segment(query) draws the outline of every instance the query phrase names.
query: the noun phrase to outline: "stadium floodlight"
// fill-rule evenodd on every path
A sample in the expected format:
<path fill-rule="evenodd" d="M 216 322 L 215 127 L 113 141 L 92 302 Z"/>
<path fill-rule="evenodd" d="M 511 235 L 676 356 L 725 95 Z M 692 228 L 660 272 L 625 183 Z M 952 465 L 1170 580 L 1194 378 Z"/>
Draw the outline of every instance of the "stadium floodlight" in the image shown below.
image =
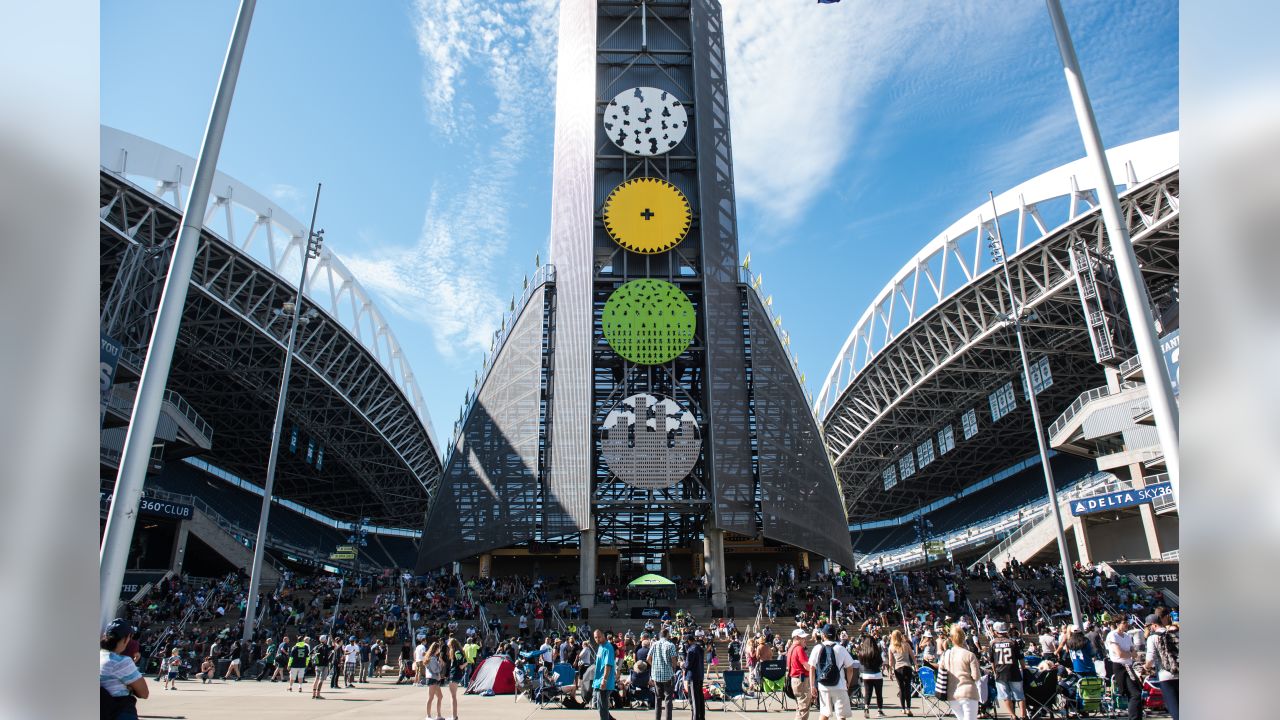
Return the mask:
<path fill-rule="evenodd" d="M 1174 502 L 1178 503 L 1180 474 L 1179 439 L 1179 421 L 1169 369 L 1165 364 L 1156 333 L 1149 296 L 1126 224 L 1122 220 L 1116 187 L 1107 162 L 1096 120 L 1060 1 L 1045 0 L 1061 56 L 1065 77 L 1088 158 L 1092 161 L 1098 174 L 1098 200 L 1136 346 L 1145 378 L 1153 416 L 1164 456 Z"/>
<path fill-rule="evenodd" d="M 1006 292 L 1009 299 L 1009 319 L 1014 328 L 1025 382 L 1026 395 L 1032 414 L 1033 425 L 1050 504 L 1050 511 L 1056 526 L 1058 548 L 1073 624 L 1083 632 L 1082 616 L 1072 566 L 1067 547 L 1064 527 L 1039 408 L 1035 384 L 1032 380 L 1031 368 L 1024 339 L 1023 324 L 1025 308 L 1020 306 L 1016 298 L 999 225 L 999 215 L 995 204 L 993 192 L 989 194 L 993 216 L 993 232 L 988 243 L 994 263 L 1001 268 Z"/>
<path fill-rule="evenodd" d="M 104 628 L 116 614 L 151 453 L 198 248 L 205 214 L 255 6 L 257 0 L 241 0 L 205 132 L 169 268 L 156 312 L 156 317 L 136 393 L 100 550 L 100 628 Z"/>
<path fill-rule="evenodd" d="M 302 260 L 301 274 L 297 287 L 297 294 L 294 301 L 283 303 L 277 314 L 291 318 L 274 423 L 258 526 L 254 544 L 250 580 L 244 614 L 243 648 L 247 650 L 255 630 L 257 602 L 263 564 L 271 502 L 280 448 L 287 394 L 289 386 L 297 331 L 300 324 L 305 324 L 319 315 L 315 309 L 302 310 L 309 260 L 320 257 L 323 241 L 324 230 L 315 231 L 315 225 L 322 184 L 318 183 L 306 245 Z"/>

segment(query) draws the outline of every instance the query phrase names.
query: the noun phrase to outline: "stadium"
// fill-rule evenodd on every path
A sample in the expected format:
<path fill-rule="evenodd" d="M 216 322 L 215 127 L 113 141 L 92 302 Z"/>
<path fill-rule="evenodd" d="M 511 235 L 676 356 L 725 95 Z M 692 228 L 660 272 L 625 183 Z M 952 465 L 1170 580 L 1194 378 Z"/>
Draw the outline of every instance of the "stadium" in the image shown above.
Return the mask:
<path fill-rule="evenodd" d="M 788 336 L 739 248 L 719 1 L 661 0 L 562 3 L 550 257 L 520 288 L 447 436 L 436 430 L 408 356 L 370 292 L 313 231 L 265 195 L 220 170 L 213 178 L 117 604 L 119 653 L 168 689 L 214 686 L 235 707 L 267 707 L 280 688 L 407 709 L 428 697 L 428 715 L 505 715 L 490 695 L 513 695 L 523 715 L 542 708 L 652 711 L 672 701 L 692 710 L 797 712 L 820 693 L 808 651 L 819 634 L 858 659 L 862 680 L 843 688 L 845 704 L 865 712 L 903 705 L 942 715 L 968 699 L 935 687 L 949 642 L 983 656 L 980 707 L 995 712 L 997 679 L 1016 667 L 1030 713 L 1176 711 L 1176 640 L 1171 667 L 1163 639 L 1178 613 L 1178 510 L 1144 372 L 1101 205 L 1116 191 L 1171 376 L 1178 377 L 1179 165 L 1177 132 L 1108 149 L 1111 189 L 1087 158 L 1073 160 L 983 200 L 971 187 L 975 208 L 928 239 L 898 239 L 900 248 L 919 247 L 858 315 L 816 396 L 809 397 Z M 100 161 L 100 309 L 102 340 L 101 520 L 107 534 L 159 309 L 199 161 L 147 139 L 103 125 Z M 660 115 L 667 147 L 616 130 L 610 119 Z M 1149 677 L 1126 679 L 1112 640 L 1145 643 Z M 1011 634 L 1022 646 L 1016 663 L 988 653 Z M 150 700 L 150 710 L 195 708 L 180 693 Z M 426 692 L 364 697 L 371 691 L 423 685 Z M 1049 448 L 1039 453 L 1033 397 Z M 846 326 L 829 319 L 830 336 L 846 336 Z M 590 680 L 611 665 L 605 689 Z"/>

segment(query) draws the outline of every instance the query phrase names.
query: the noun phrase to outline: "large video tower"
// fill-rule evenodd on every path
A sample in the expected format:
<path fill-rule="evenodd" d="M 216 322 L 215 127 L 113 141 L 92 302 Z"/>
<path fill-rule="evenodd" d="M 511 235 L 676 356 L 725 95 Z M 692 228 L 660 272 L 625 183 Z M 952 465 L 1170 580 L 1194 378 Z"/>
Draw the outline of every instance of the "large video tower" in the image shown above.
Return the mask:
<path fill-rule="evenodd" d="M 532 327 L 533 318 L 545 318 L 540 346 L 550 357 L 541 375 L 513 368 L 508 357 L 521 354 L 509 338 L 500 349 L 488 377 L 528 375 L 530 397 L 540 397 L 500 423 L 491 418 L 511 415 L 488 378 L 478 391 L 481 412 L 469 412 L 451 454 L 444 487 L 428 519 L 419 569 L 512 543 L 578 543 L 583 601 L 593 598 L 598 547 L 611 547 L 628 560 L 660 563 L 670 550 L 701 544 L 715 605 L 724 607 L 723 533 L 786 542 L 847 564 L 853 561 L 841 495 L 797 376 L 763 305 L 740 276 L 723 40 L 719 0 L 561 0 L 551 245 L 555 281 L 537 294 L 539 311 L 525 310 L 511 327 Z M 531 440 L 536 433 L 538 453 L 516 451 L 512 434 Z M 487 461 L 484 446 L 498 449 L 507 462 Z"/>

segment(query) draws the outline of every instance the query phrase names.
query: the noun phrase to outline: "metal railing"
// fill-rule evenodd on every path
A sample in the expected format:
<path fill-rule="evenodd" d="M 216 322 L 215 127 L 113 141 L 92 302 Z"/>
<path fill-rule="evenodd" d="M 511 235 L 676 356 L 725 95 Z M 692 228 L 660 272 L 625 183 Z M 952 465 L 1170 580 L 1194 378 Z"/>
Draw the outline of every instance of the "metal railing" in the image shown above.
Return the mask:
<path fill-rule="evenodd" d="M 172 410 L 189 422 L 204 438 L 212 442 L 213 434 L 213 429 L 191 405 L 187 402 L 183 396 L 171 389 L 165 388 L 162 402 L 171 406 Z M 107 401 L 108 407 L 127 417 L 131 415 L 134 402 L 134 398 L 126 394 L 124 390 L 127 386 L 117 386 L 108 396 Z"/>
<path fill-rule="evenodd" d="M 1122 377 L 1141 366 L 1141 360 L 1139 355 L 1134 355 L 1134 356 L 1124 361 L 1118 366 L 1118 370 Z"/>
<path fill-rule="evenodd" d="M 1002 532 L 1016 528 L 1029 521 L 1038 519 L 1041 513 L 1047 511 L 1048 497 L 1024 503 L 998 516 L 983 519 L 950 531 L 942 538 L 946 549 L 953 551 L 965 548 L 1000 536 Z M 863 556 L 857 567 L 881 567 L 892 570 L 922 559 L 924 552 L 917 543 Z M 1060 499 L 1084 489 L 1094 488 L 1101 482 L 1113 477 L 1110 473 L 1097 472 L 1064 487 L 1059 493 Z"/>
<path fill-rule="evenodd" d="M 1119 390 L 1113 390 L 1106 386 L 1092 389 L 1080 394 L 1071 404 L 1050 426 L 1046 437 L 1051 438 L 1058 434 L 1086 405 L 1098 399 L 1122 392 L 1126 390 L 1141 387 L 1140 383 L 1127 381 L 1120 384 Z"/>
<path fill-rule="evenodd" d="M 1068 491 L 1059 493 L 1059 504 L 1065 504 L 1090 494 L 1099 494 L 1132 487 L 1132 481 L 1116 478 L 1108 474 L 1090 476 L 1093 481 L 1087 480 L 1078 484 Z M 1020 526 L 994 547 L 977 560 L 970 564 L 970 568 L 983 566 L 998 556 L 1027 534 L 1038 527 L 1040 522 L 1048 516 L 1050 507 L 1047 497 L 1042 506 L 1031 516 L 1024 519 Z"/>

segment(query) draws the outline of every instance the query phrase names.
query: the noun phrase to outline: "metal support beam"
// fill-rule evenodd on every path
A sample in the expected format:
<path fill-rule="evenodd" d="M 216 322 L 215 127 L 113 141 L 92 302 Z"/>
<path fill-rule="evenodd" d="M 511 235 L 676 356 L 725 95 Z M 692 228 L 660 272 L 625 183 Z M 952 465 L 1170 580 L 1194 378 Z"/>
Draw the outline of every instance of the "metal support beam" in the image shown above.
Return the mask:
<path fill-rule="evenodd" d="M 1062 60 L 1065 76 L 1086 151 L 1098 174 L 1099 199 L 1105 226 L 1136 346 L 1146 375 L 1153 415 L 1164 453 L 1174 501 L 1178 502 L 1180 473 L 1179 422 L 1171 381 L 1155 332 L 1149 296 L 1126 224 L 1122 221 L 1119 201 L 1094 114 L 1060 0 L 1046 0 Z"/>
<path fill-rule="evenodd" d="M 100 627 L 105 628 L 115 615 L 153 441 L 158 423 L 163 394 L 168 378 L 216 167 L 251 23 L 256 0 L 242 0 L 210 114 L 171 264 L 162 294 L 139 385 L 100 552 Z"/>

